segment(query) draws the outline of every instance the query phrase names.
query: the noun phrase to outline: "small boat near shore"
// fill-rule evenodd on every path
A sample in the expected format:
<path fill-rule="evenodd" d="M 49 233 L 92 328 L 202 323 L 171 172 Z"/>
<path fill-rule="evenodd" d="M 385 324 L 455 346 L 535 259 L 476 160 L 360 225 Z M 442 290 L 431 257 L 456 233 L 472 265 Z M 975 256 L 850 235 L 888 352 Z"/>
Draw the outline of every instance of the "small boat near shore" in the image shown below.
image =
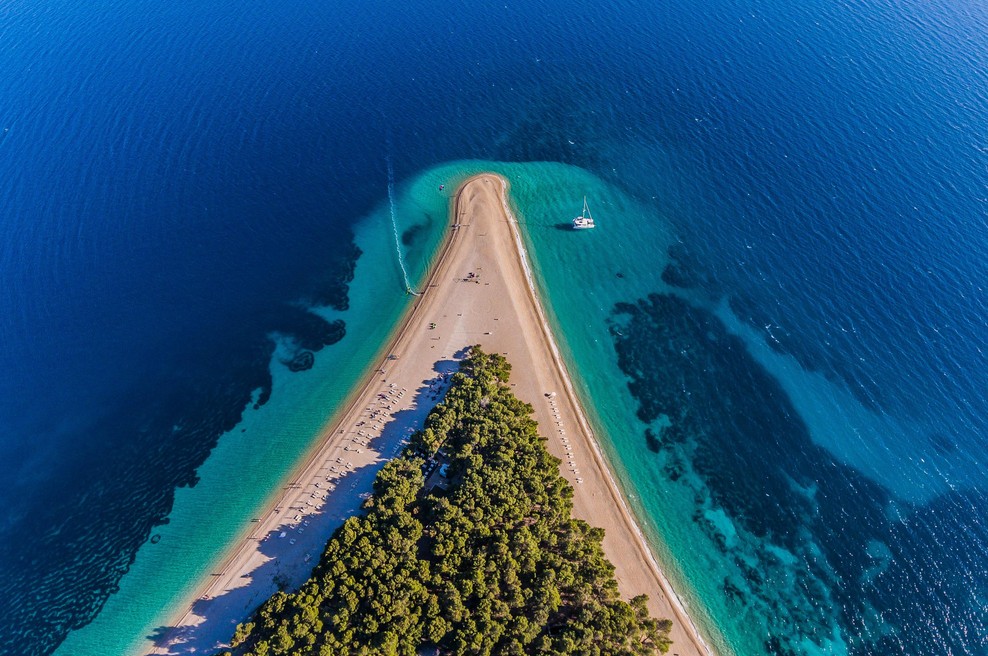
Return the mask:
<path fill-rule="evenodd" d="M 589 209 L 586 197 L 584 197 L 583 209 L 581 214 L 572 220 L 572 228 L 575 230 L 595 229 L 595 223 Z"/>

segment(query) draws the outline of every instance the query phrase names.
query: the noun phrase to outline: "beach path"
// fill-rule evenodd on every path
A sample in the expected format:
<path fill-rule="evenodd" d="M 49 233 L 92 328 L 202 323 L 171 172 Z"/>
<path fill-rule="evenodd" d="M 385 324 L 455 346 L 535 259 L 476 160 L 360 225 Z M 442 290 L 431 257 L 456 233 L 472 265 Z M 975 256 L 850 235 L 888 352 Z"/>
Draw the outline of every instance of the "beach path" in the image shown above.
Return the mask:
<path fill-rule="evenodd" d="M 403 319 L 390 346 L 356 393 L 322 434 L 320 440 L 268 508 L 250 527 L 174 621 L 157 630 L 151 650 L 145 641 L 139 654 L 211 654 L 231 637 L 235 626 L 281 585 L 295 587 L 305 580 L 333 530 L 360 507 L 380 466 L 403 447 L 410 432 L 420 427 L 429 410 L 440 400 L 465 348 L 479 343 L 486 351 L 504 354 L 512 365 L 511 383 L 514 395 L 533 405 L 541 433 L 548 438 L 548 449 L 562 461 L 560 471 L 574 487 L 574 515 L 605 529 L 604 550 L 614 564 L 621 595 L 649 594 L 652 615 L 673 620 L 671 653 L 683 656 L 709 653 L 654 560 L 602 456 L 569 379 L 533 287 L 517 225 L 507 205 L 507 182 L 501 177 L 483 173 L 468 180 L 455 192 L 451 225 L 422 292 Z"/>

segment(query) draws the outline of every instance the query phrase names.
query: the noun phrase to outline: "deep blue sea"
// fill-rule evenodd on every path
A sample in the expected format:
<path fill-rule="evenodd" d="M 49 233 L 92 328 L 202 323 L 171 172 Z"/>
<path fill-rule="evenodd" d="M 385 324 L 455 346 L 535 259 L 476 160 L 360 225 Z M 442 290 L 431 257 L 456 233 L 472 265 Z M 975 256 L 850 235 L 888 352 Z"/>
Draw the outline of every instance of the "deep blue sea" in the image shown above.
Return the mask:
<path fill-rule="evenodd" d="M 294 396 L 305 397 L 307 368 L 338 370 L 344 388 L 370 358 L 405 301 L 400 285 L 375 285 L 363 230 L 389 204 L 389 171 L 400 191 L 445 163 L 466 160 L 567 164 L 507 168 L 552 313 L 607 441 L 608 451 L 655 544 L 715 646 L 726 654 L 988 655 L 988 172 L 988 5 L 970 0 L 611 2 L 300 2 L 11 0 L 0 6 L 0 548 L 0 654 L 101 653 L 71 646 L 141 638 L 145 619 L 96 621 L 136 562 L 155 563 L 152 548 L 171 519 L 177 496 L 199 493 L 200 523 L 207 524 L 219 497 L 197 485 L 201 471 L 266 407 L 262 425 L 290 422 Z M 581 242 L 554 228 L 550 213 L 574 214 L 588 192 L 600 228 Z M 429 254 L 412 229 L 402 235 L 410 267 L 420 273 Z M 316 431 L 299 429 L 278 468 L 287 469 Z M 416 226 L 442 225 L 440 210 L 417 205 Z M 263 451 L 271 433 L 245 434 Z M 576 269 L 586 285 L 565 285 Z M 305 419 L 315 427 L 329 406 Z"/>

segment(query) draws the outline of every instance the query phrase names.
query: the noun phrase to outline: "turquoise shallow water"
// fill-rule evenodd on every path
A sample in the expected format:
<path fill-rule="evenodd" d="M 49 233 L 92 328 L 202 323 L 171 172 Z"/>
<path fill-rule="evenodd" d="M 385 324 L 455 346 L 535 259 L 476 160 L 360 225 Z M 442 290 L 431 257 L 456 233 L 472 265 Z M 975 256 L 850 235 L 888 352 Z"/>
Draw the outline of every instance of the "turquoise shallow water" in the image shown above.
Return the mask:
<path fill-rule="evenodd" d="M 679 519 L 692 512 L 692 497 L 662 485 L 647 459 L 641 458 L 641 423 L 635 416 L 636 402 L 624 384 L 614 384 L 627 378 L 618 366 L 608 322 L 614 303 L 631 295 L 655 290 L 656 275 L 668 262 L 664 252 L 676 240 L 670 221 L 656 204 L 631 198 L 624 190 L 578 168 L 551 163 L 497 167 L 511 181 L 511 193 L 538 286 L 564 356 L 597 435 L 655 553 L 683 601 L 718 653 L 733 653 L 698 595 L 715 559 L 692 548 L 696 538 Z M 567 229 L 570 216 L 578 213 L 583 195 L 588 196 L 599 229 L 575 233 Z"/>

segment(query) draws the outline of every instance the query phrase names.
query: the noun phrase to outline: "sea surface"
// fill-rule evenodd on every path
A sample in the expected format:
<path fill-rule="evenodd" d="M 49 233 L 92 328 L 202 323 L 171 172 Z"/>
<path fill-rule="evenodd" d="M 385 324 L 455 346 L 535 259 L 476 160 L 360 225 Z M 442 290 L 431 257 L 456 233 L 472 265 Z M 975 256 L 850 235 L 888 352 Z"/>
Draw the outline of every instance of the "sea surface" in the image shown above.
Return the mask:
<path fill-rule="evenodd" d="M 473 2 L 178 2 L 14 0 L 0 7 L 0 513 L 0 654 L 78 656 L 139 653 L 279 485 L 378 354 L 425 272 L 443 231 L 452 189 L 470 173 L 492 169 L 506 175 L 548 309 L 602 443 L 657 552 L 712 645 L 723 655 L 988 655 L 988 308 L 988 7 L 971 0 L 810 2 Z M 599 227 L 591 232 L 565 230 L 586 195 Z"/>

